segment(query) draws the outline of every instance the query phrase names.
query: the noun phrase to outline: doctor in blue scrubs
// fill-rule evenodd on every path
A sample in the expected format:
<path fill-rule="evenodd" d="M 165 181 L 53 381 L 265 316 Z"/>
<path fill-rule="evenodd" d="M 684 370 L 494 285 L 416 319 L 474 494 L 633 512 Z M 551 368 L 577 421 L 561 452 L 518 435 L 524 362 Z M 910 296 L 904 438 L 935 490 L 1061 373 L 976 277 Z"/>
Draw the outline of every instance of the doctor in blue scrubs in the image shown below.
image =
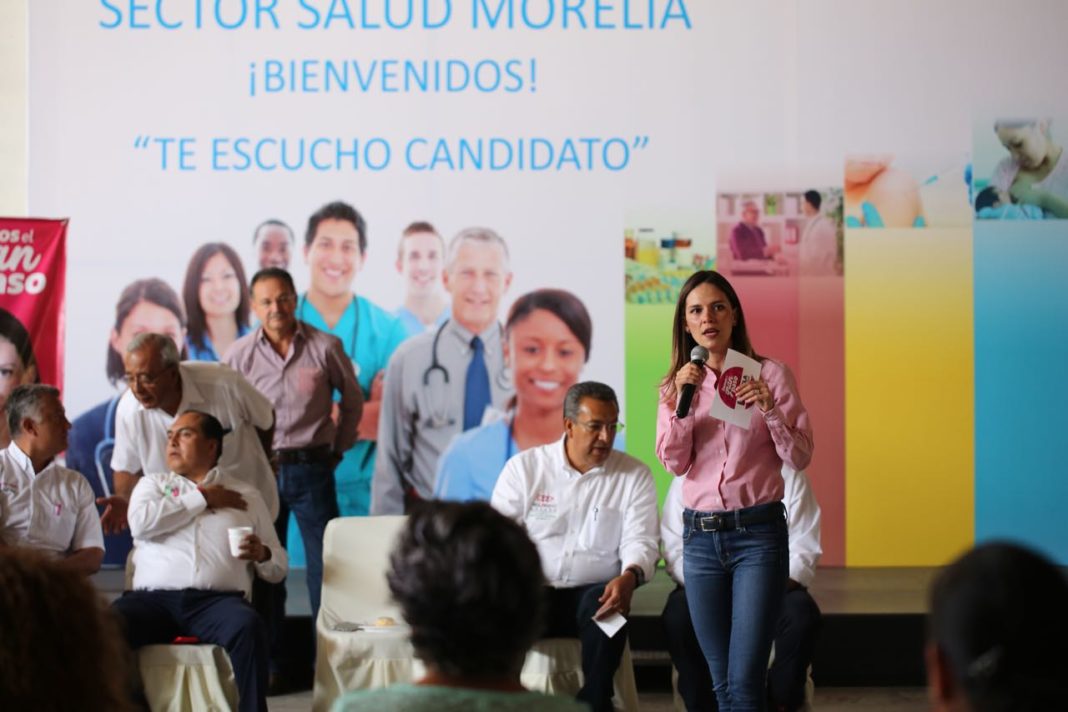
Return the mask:
<path fill-rule="evenodd" d="M 305 237 L 304 256 L 310 272 L 310 285 L 306 293 L 300 297 L 296 315 L 298 319 L 340 338 L 346 353 L 353 362 L 364 399 L 364 407 L 358 430 L 361 438 L 347 452 L 335 472 L 340 516 L 367 515 L 369 510 L 371 481 L 375 465 L 376 444 L 384 368 L 393 352 L 408 335 L 400 321 L 376 304 L 354 292 L 354 282 L 366 259 L 367 242 L 366 221 L 355 208 L 339 200 L 323 206 L 310 217 Z"/>

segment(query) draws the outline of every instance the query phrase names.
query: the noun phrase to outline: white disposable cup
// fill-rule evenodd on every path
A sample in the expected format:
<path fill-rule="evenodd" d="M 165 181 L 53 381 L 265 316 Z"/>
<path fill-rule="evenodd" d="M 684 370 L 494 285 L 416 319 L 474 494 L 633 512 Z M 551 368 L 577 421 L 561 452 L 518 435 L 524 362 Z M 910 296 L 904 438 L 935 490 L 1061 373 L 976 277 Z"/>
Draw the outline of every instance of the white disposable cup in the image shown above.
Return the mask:
<path fill-rule="evenodd" d="M 249 536 L 253 534 L 253 527 L 248 526 L 228 527 L 229 546 L 232 556 L 239 557 L 242 553 L 240 549 L 241 545 Z"/>

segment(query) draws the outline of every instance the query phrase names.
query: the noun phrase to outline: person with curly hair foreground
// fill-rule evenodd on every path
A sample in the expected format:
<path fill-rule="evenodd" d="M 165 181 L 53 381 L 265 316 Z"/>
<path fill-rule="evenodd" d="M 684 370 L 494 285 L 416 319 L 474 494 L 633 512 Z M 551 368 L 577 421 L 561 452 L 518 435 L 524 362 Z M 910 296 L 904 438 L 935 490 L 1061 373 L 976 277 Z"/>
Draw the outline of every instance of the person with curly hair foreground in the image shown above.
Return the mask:
<path fill-rule="evenodd" d="M 411 640 L 416 656 L 426 665 L 426 676 L 416 683 L 349 693 L 335 704 L 335 712 L 390 709 L 408 712 L 465 710 L 573 712 L 587 708 L 571 699 L 528 692 L 519 681 L 526 653 L 541 633 L 544 616 L 543 583 L 538 551 L 520 526 L 483 502 L 449 503 L 435 501 L 422 504 L 410 515 L 392 553 L 388 584 L 411 630 Z"/>
<path fill-rule="evenodd" d="M 0 543 L 0 709 L 48 712 L 76 709 L 85 712 L 125 712 L 131 708 L 126 691 L 128 662 L 123 654 L 116 622 L 104 610 L 104 604 L 87 578 L 81 573 L 65 567 L 40 552 L 24 548 L 6 548 Z"/>

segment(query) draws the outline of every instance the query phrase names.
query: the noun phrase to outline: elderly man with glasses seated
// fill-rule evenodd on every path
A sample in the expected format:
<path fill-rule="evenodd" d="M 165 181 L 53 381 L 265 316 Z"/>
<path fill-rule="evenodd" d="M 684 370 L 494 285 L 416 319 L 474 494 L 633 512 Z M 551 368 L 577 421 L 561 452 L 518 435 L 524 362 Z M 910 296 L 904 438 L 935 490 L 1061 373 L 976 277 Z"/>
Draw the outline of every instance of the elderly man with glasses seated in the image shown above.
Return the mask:
<path fill-rule="evenodd" d="M 565 435 L 560 441 L 526 450 L 508 460 L 496 485 L 490 502 L 497 510 L 523 524 L 539 551 L 544 574 L 548 584 L 545 637 L 573 637 L 581 641 L 584 685 L 576 697 L 596 710 L 612 710 L 613 678 L 625 648 L 627 626 L 610 636 L 595 621 L 628 615 L 634 589 L 652 575 L 659 555 L 657 496 L 653 478 L 646 464 L 612 448 L 615 435 L 621 427 L 617 397 L 611 387 L 595 382 L 582 382 L 570 387 L 564 402 Z"/>

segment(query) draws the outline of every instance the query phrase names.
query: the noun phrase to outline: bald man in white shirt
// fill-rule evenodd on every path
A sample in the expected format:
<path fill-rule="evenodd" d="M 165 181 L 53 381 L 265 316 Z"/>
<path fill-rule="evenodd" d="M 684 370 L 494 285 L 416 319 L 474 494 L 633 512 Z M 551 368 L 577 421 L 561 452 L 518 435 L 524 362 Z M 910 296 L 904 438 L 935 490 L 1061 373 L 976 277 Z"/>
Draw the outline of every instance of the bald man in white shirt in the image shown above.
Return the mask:
<path fill-rule="evenodd" d="M 611 448 L 620 425 L 618 403 L 613 389 L 603 384 L 585 381 L 570 387 L 564 402 L 565 434 L 561 441 L 523 451 L 507 462 L 492 493 L 491 504 L 499 511 L 523 524 L 539 551 L 548 588 L 545 637 L 576 637 L 581 641 L 584 684 L 576 697 L 597 712 L 612 709 L 613 677 L 621 659 L 627 636 L 626 625 L 611 638 L 592 621 L 617 614 L 628 615 L 634 589 L 653 575 L 658 557 L 657 498 L 653 477 L 645 463 Z"/>
<path fill-rule="evenodd" d="M 283 579 L 287 571 L 287 556 L 276 535 L 272 518 L 260 494 L 251 486 L 216 468 L 223 446 L 224 429 L 216 417 L 197 411 L 185 411 L 174 420 L 168 431 L 166 458 L 171 473 L 145 473 L 133 490 L 128 511 L 128 521 L 135 544 L 133 588 L 112 604 L 122 620 L 127 641 L 132 648 L 170 641 L 181 634 L 226 648 L 238 683 L 240 712 L 266 712 L 268 648 L 265 623 L 246 600 L 252 585 L 253 572 L 272 584 Z M 254 532 L 245 538 L 236 559 L 230 552 L 228 529 L 248 525 Z"/>

